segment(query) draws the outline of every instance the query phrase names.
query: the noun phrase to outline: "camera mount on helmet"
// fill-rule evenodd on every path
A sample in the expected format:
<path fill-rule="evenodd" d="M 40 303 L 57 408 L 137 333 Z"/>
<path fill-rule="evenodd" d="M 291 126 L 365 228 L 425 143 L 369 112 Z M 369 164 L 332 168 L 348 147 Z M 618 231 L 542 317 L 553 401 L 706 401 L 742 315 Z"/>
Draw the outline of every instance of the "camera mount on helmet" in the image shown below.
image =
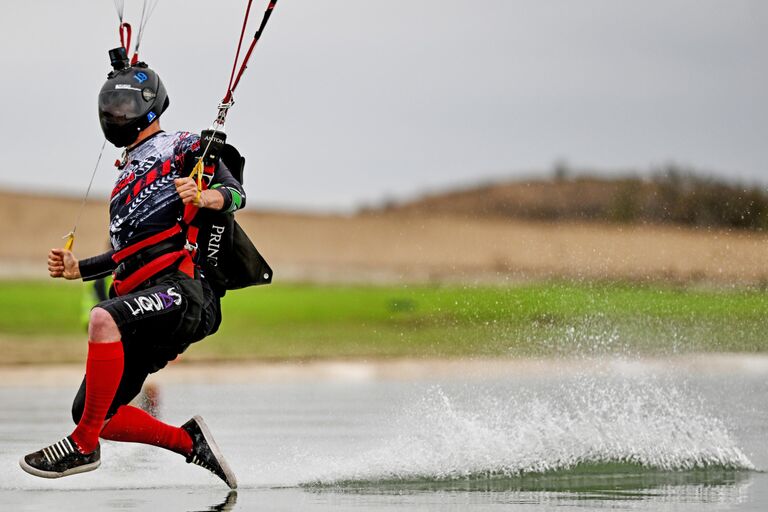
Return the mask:
<path fill-rule="evenodd" d="M 129 67 L 130 67 L 130 62 L 125 48 L 123 46 L 108 51 L 109 56 L 111 65 L 114 71 L 120 71 Z"/>

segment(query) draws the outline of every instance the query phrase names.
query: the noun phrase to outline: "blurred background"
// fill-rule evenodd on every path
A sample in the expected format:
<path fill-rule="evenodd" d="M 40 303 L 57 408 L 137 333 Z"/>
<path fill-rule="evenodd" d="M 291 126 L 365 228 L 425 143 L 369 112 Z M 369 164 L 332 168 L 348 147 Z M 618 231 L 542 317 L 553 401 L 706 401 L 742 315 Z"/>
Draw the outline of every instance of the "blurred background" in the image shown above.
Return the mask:
<path fill-rule="evenodd" d="M 617 2 L 608 0 L 447 2 L 424 0 L 403 5 L 343 0 L 329 3 L 301 0 L 280 2 L 239 88 L 227 124 L 229 139 L 246 157 L 247 209 L 237 217 L 275 269 L 275 285 L 229 294 L 224 329 L 198 355 L 205 358 L 256 357 L 507 355 L 552 351 L 541 344 L 600 314 L 616 318 L 597 322 L 601 333 L 619 322 L 632 343 L 667 345 L 666 338 L 648 334 L 648 321 L 662 330 L 691 323 L 690 343 L 720 350 L 764 347 L 755 322 L 767 282 L 768 120 L 768 6 L 758 0 Z M 102 140 L 94 100 L 109 68 L 107 50 L 118 45 L 116 5 L 124 5 L 126 20 L 138 24 L 143 1 L 89 1 L 19 3 L 0 20 L 3 125 L 0 130 L 5 166 L 0 178 L 1 245 L 0 275 L 19 290 L 2 294 L 5 308 L 22 310 L 0 321 L 0 338 L 20 351 L 8 361 L 56 357 L 29 344 L 27 338 L 80 337 L 80 304 L 81 284 L 46 282 L 45 255 L 72 227 Z M 142 39 L 141 57 L 162 75 L 172 102 L 162 121 L 164 129 L 197 131 L 209 127 L 226 86 L 242 18 L 243 2 L 158 2 Z M 108 146 L 77 232 L 76 254 L 82 257 L 103 251 L 106 236 L 107 202 L 119 151 Z M 50 315 L 61 315 L 59 324 L 24 323 L 23 293 L 38 301 L 51 296 Z M 742 322 L 735 337 L 701 301 Z M 724 310 L 723 293 L 749 302 Z M 255 5 L 248 34 L 252 34 L 264 6 Z M 682 303 L 655 300 L 674 291 Z M 650 308 L 640 316 L 631 299 Z"/>

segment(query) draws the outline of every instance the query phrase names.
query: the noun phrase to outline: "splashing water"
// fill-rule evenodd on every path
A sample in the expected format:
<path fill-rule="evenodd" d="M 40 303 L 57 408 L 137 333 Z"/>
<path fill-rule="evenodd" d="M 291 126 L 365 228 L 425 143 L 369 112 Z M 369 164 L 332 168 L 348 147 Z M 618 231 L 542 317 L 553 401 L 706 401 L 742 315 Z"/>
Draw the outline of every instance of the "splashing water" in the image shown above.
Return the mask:
<path fill-rule="evenodd" d="M 722 422 L 707 412 L 703 403 L 677 384 L 661 382 L 654 378 L 628 379 L 581 377 L 547 389 L 466 389 L 461 393 L 449 394 L 440 386 L 431 387 L 422 399 L 394 419 L 391 435 L 356 455 L 313 458 L 315 463 L 304 460 L 298 467 L 313 468 L 314 475 L 306 474 L 310 483 L 324 485 L 342 482 L 439 480 L 511 477 L 558 472 L 578 473 L 603 471 L 687 471 L 713 469 L 754 470 L 753 464 L 737 445 Z"/>

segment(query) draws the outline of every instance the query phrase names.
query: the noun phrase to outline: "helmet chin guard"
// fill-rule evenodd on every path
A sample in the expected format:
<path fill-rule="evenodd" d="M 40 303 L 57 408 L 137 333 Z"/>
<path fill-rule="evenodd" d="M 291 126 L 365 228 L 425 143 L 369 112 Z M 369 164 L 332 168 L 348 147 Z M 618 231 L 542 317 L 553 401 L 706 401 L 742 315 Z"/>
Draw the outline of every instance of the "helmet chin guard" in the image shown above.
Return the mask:
<path fill-rule="evenodd" d="M 113 69 L 101 89 L 98 99 L 99 120 L 106 139 L 117 147 L 125 147 L 136 141 L 138 134 L 156 120 L 168 108 L 169 100 L 166 90 L 159 76 L 143 62 L 130 65 L 124 48 L 120 47 L 109 51 Z"/>

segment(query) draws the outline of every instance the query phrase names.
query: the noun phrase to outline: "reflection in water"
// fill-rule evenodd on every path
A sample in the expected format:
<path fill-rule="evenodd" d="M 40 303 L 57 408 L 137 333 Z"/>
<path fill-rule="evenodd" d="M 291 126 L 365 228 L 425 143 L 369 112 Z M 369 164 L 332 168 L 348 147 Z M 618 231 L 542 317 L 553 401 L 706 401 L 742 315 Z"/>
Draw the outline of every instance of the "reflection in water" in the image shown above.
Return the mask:
<path fill-rule="evenodd" d="M 224 512 L 234 510 L 237 500 L 237 490 L 230 490 L 227 495 L 224 501 L 216 505 L 211 506 L 203 510 L 189 511 L 192 512 Z"/>
<path fill-rule="evenodd" d="M 676 472 L 650 471 L 646 473 L 617 475 L 607 474 L 570 474 L 532 475 L 516 478 L 477 478 L 437 481 L 413 481 L 351 482 L 332 484 L 316 484 L 304 486 L 304 490 L 323 498 L 346 497 L 353 503 L 365 496 L 397 496 L 400 500 L 417 504 L 431 495 L 439 501 L 450 495 L 454 501 L 460 494 L 464 503 L 490 504 L 494 503 L 551 505 L 556 507 L 569 506 L 612 509 L 617 508 L 637 510 L 678 510 L 683 503 L 693 506 L 697 504 L 736 505 L 748 502 L 748 490 L 752 482 L 754 473 L 746 471 L 720 470 Z"/>
<path fill-rule="evenodd" d="M 712 488 L 723 489 L 749 483 L 751 472 L 726 469 L 713 469 L 697 471 L 677 472 L 648 470 L 635 466 L 636 471 L 631 472 L 611 464 L 601 465 L 607 472 L 599 473 L 583 467 L 549 473 L 522 475 L 518 477 L 478 477 L 445 480 L 423 479 L 339 482 L 334 484 L 311 484 L 303 486 L 306 490 L 321 492 L 328 490 L 345 493 L 378 494 L 413 492 L 554 492 L 602 494 L 618 497 L 644 497 L 662 490 L 673 492 L 677 489 Z"/>

